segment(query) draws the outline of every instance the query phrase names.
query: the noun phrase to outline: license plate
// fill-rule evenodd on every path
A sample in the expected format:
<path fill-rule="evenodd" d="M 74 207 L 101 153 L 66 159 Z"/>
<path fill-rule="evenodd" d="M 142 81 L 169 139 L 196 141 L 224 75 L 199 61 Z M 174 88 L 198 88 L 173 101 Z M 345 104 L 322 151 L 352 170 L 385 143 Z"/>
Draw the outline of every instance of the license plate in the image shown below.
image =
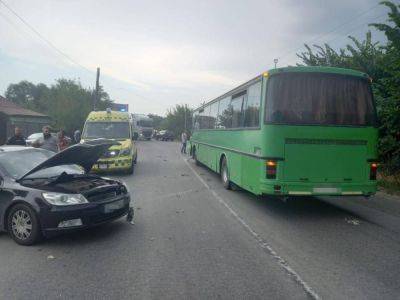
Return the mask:
<path fill-rule="evenodd" d="M 105 205 L 104 208 L 105 213 L 109 213 L 120 209 L 124 207 L 124 200 L 121 200 L 111 203 Z"/>
<path fill-rule="evenodd" d="M 315 193 L 328 194 L 338 193 L 339 192 L 338 188 L 326 187 L 319 187 L 317 188 L 313 188 L 313 192 Z"/>
<path fill-rule="evenodd" d="M 98 165 L 99 169 L 107 169 L 108 167 L 108 165 L 106 164 L 100 164 Z"/>

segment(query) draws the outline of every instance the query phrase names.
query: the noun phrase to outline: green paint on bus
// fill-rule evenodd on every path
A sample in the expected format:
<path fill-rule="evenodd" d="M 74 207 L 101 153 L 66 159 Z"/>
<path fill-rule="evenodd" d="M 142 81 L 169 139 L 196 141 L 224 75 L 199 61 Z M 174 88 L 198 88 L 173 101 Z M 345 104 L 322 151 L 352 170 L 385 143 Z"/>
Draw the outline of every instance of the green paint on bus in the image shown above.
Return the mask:
<path fill-rule="evenodd" d="M 229 181 L 257 195 L 265 194 L 276 195 L 373 195 L 376 191 L 377 129 L 376 112 L 368 75 L 354 70 L 324 67 L 289 67 L 271 70 L 213 100 L 194 111 L 193 122 L 193 134 L 191 138 L 191 152 L 194 158 L 216 172 L 223 173 L 226 166 Z"/>

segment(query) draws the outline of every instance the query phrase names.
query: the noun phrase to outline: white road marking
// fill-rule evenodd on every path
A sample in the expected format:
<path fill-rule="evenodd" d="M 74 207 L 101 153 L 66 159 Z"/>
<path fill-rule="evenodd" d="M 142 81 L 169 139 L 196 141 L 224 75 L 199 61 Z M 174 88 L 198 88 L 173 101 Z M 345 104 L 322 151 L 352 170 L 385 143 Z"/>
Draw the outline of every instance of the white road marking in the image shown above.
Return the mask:
<path fill-rule="evenodd" d="M 296 271 L 280 256 L 278 254 L 260 235 L 247 224 L 243 218 L 239 216 L 237 212 L 216 193 L 196 171 L 188 161 L 188 159 L 183 158 L 184 161 L 194 174 L 205 187 L 212 194 L 216 200 L 226 208 L 227 208 L 231 215 L 252 235 L 255 239 L 261 248 L 262 248 L 275 259 L 278 263 L 304 290 L 308 295 L 314 299 L 321 299 L 319 295 L 314 291 L 310 285 L 306 283 Z"/>

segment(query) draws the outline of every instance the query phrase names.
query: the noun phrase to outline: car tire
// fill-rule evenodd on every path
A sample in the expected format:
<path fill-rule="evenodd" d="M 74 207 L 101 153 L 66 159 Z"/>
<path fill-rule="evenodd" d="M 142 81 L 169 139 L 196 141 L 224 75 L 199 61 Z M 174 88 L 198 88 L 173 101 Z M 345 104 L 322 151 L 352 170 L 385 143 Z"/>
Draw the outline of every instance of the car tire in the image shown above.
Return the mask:
<path fill-rule="evenodd" d="M 134 172 L 134 166 L 135 164 L 133 160 L 131 164 L 131 165 L 127 171 L 127 174 L 132 175 Z"/>
<path fill-rule="evenodd" d="M 7 216 L 7 229 L 9 234 L 13 240 L 17 243 L 21 245 L 27 246 L 32 245 L 39 241 L 42 237 L 40 225 L 37 215 L 33 209 L 27 205 L 23 204 L 18 204 L 13 206 Z"/>
<path fill-rule="evenodd" d="M 225 156 L 222 160 L 221 164 L 220 173 L 222 182 L 225 189 L 230 190 L 232 189 L 232 185 L 230 181 L 228 165 Z"/>

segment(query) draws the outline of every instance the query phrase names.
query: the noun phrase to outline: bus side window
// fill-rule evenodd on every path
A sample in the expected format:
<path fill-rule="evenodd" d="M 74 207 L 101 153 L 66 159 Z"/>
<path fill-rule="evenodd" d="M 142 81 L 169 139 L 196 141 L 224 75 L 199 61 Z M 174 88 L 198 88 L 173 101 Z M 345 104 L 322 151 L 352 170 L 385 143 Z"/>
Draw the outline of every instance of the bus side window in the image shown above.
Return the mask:
<path fill-rule="evenodd" d="M 232 120 L 232 115 L 230 103 L 230 97 L 227 97 L 221 100 L 220 99 L 219 107 L 219 111 L 217 119 L 217 126 L 215 127 L 222 129 L 227 128 L 231 128 Z"/>
<path fill-rule="evenodd" d="M 243 127 L 244 114 L 243 107 L 244 102 L 246 95 L 247 94 L 245 94 L 231 100 L 232 120 L 232 128 L 238 128 Z"/>
<path fill-rule="evenodd" d="M 248 87 L 247 101 L 244 110 L 244 127 L 259 127 L 260 123 L 260 112 L 261 90 L 261 81 L 260 81 Z"/>

